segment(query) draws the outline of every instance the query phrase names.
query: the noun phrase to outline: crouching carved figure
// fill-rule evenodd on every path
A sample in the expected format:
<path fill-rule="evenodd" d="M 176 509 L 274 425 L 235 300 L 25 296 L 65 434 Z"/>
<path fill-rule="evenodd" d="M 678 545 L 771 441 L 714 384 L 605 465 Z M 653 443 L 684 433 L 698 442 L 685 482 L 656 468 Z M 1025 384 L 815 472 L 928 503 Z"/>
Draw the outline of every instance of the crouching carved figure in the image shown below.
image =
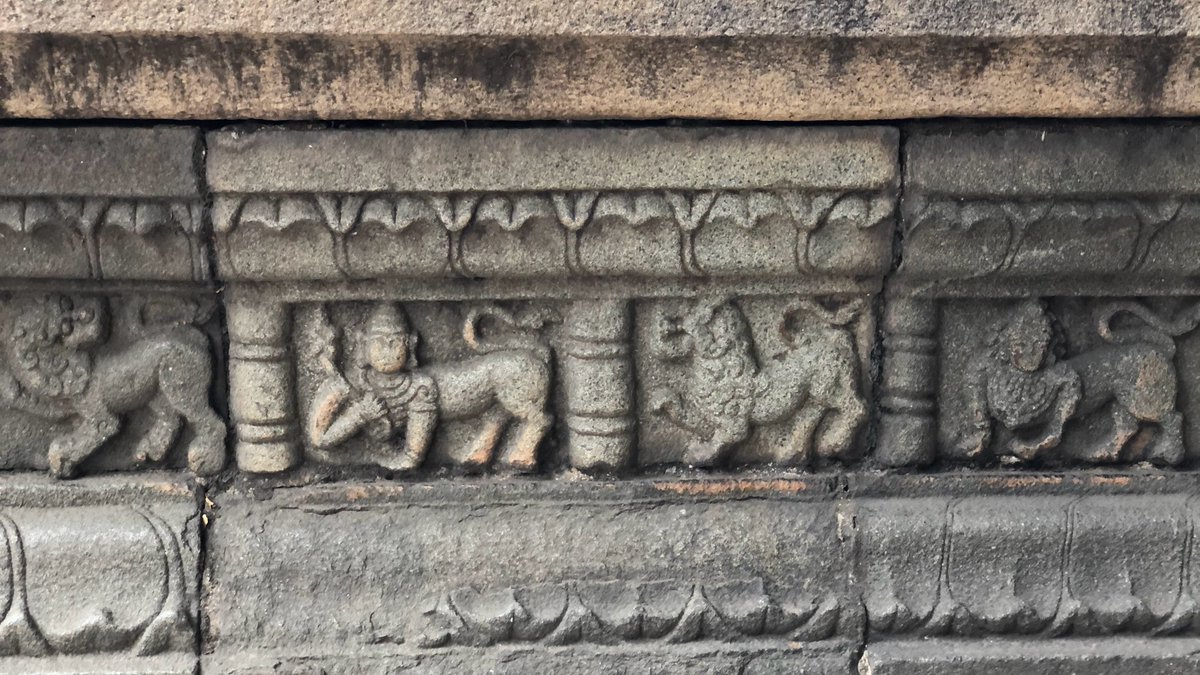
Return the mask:
<path fill-rule="evenodd" d="M 1103 440 L 1085 451 L 1084 458 L 1096 462 L 1148 460 L 1173 465 L 1183 460 L 1182 416 L 1176 407 L 1177 375 L 1173 361 L 1176 347 L 1173 338 L 1192 331 L 1200 321 L 1198 307 L 1168 322 L 1138 303 L 1124 302 L 1107 303 L 1096 315 L 1095 327 L 1105 344 L 1066 359 L 1058 359 L 1054 353 L 1054 323 L 1040 300 L 1027 300 L 1014 307 L 986 350 L 971 362 L 966 389 L 971 414 L 969 432 L 959 439 L 957 453 L 967 457 L 980 456 L 997 441 L 997 453 L 1026 461 L 1039 458 L 1062 442 L 1065 423 L 1109 408 L 1112 427 Z M 1146 423 L 1158 426 L 1158 437 L 1147 447 L 1132 448 L 1131 440 Z M 1147 327 L 1116 329 L 1111 325 L 1114 318 L 1122 314 L 1132 314 Z"/>
<path fill-rule="evenodd" d="M 408 472 L 424 463 L 439 421 L 475 420 L 482 424 L 462 463 L 469 470 L 492 465 L 501 470 L 524 472 L 536 469 L 537 448 L 553 422 L 546 410 L 551 382 L 551 353 L 537 332 L 548 319 L 545 314 L 519 318 L 496 306 L 469 311 L 463 326 L 463 338 L 476 355 L 458 361 L 418 366 L 416 357 L 417 333 L 411 330 L 401 307 L 388 301 L 375 306 L 363 331 L 355 364 L 344 373 L 338 368 L 337 333 L 325 319 L 326 343 L 322 364 L 328 374 L 317 390 L 309 413 L 308 434 L 313 447 L 330 450 L 363 432 L 378 449 L 374 454 L 381 467 Z M 479 325 L 487 316 L 523 331 L 500 341 L 482 341 Z M 511 439 L 499 448 L 511 425 Z M 392 446 L 397 438 L 403 438 L 399 451 Z"/>
<path fill-rule="evenodd" d="M 733 448 L 750 437 L 755 425 L 790 424 L 789 442 L 775 449 L 775 462 L 788 465 L 807 464 L 815 454 L 822 457 L 844 457 L 851 449 L 868 410 L 859 392 L 859 364 L 849 326 L 862 307 L 852 302 L 833 312 L 808 299 L 794 302 L 784 312 L 782 326 L 796 313 L 806 313 L 818 319 L 790 336 L 790 348 L 778 358 L 761 365 L 756 357 L 749 323 L 739 307 L 728 299 L 699 300 L 681 317 L 666 316 L 655 337 L 654 353 L 665 361 L 690 361 L 688 385 L 683 392 L 663 388 L 650 392 L 650 408 L 691 435 L 683 460 L 691 466 L 712 466 L 725 462 Z"/>
<path fill-rule="evenodd" d="M 223 467 L 225 456 L 225 425 L 209 406 L 208 395 L 213 369 L 208 338 L 198 329 L 183 322 L 157 326 L 140 326 L 140 335 L 125 347 L 101 349 L 109 339 L 110 317 L 106 301 L 100 297 L 53 294 L 13 299 L 6 307 L 4 326 L 7 340 L 3 348 L 4 372 L 0 374 L 0 406 L 56 421 L 74 420 L 74 430 L 49 443 L 50 472 L 59 477 L 71 477 L 81 462 L 101 448 L 123 428 L 123 415 L 147 408 L 153 415 L 152 424 L 137 442 L 134 458 L 138 463 L 162 461 L 186 422 L 194 434 L 187 448 L 187 466 L 198 475 L 212 475 Z"/>

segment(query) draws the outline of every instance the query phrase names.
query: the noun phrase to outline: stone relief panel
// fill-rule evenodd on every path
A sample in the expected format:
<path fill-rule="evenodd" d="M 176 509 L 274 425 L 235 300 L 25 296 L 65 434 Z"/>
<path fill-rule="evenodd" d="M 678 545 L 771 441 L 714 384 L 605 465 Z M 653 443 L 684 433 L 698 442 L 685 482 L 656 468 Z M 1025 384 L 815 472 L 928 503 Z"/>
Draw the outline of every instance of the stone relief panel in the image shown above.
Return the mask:
<path fill-rule="evenodd" d="M 610 471 L 673 465 L 710 468 L 764 464 L 799 468 L 855 458 L 867 422 L 868 364 L 873 325 L 862 298 L 719 297 L 617 301 L 499 301 L 403 302 L 387 299 L 288 304 L 288 332 L 279 336 L 279 345 L 291 344 L 270 367 L 280 383 L 262 395 L 278 398 L 282 386 L 294 386 L 295 400 L 286 432 L 306 461 L 333 466 L 375 466 L 397 474 L 444 468 L 468 472 L 525 473 L 563 469 Z M 260 369 L 265 362 L 238 336 L 243 314 L 235 301 L 230 317 L 234 328 L 233 359 Z M 257 311 L 248 309 L 246 325 L 261 328 Z"/>
<path fill-rule="evenodd" d="M 117 469 L 185 466 L 199 475 L 213 475 L 225 465 L 225 426 L 210 402 L 214 391 L 215 345 L 219 340 L 213 300 L 158 294 L 99 295 L 86 293 L 36 292 L 0 293 L 0 456 L 0 467 L 11 469 L 49 469 L 53 475 L 66 478 L 80 473 Z"/>
<path fill-rule="evenodd" d="M 859 512 L 863 551 L 860 561 L 869 631 L 875 635 L 1032 635 L 1044 637 L 1121 634 L 1167 635 L 1196 632 L 1197 612 L 1193 542 L 1197 506 L 1193 496 L 1181 494 L 1111 496 L 1048 496 L 886 499 L 864 501 Z"/>
<path fill-rule="evenodd" d="M 295 310 L 297 384 L 308 452 L 323 462 L 375 464 L 395 471 L 410 471 L 428 463 L 449 464 L 476 471 L 488 468 L 529 473 L 538 467 L 538 447 L 551 431 L 554 358 L 544 330 L 549 322 L 562 322 L 558 313 L 547 306 L 507 309 L 495 304 L 467 308 L 423 303 L 408 305 L 387 301 L 298 306 Z"/>
<path fill-rule="evenodd" d="M 726 490 L 745 499 L 712 499 L 703 489 L 713 481 L 435 481 L 415 486 L 383 481 L 280 487 L 265 499 L 237 490 L 225 493 L 210 535 L 209 569 L 218 570 L 206 595 L 211 628 L 206 666 L 224 673 L 227 665 L 303 657 L 332 670 L 371 666 L 384 670 L 406 664 L 416 671 L 453 672 L 441 660 L 465 653 L 470 663 L 519 650 L 540 661 L 565 648 L 585 663 L 599 650 L 685 658 L 715 650 L 789 650 L 812 666 L 838 654 L 845 669 L 847 649 L 863 622 L 850 582 L 852 536 L 830 495 L 833 481 L 744 480 L 720 482 Z M 296 587 L 309 589 L 302 603 L 292 601 Z"/>
<path fill-rule="evenodd" d="M 640 436 L 639 451 L 641 464 L 674 463 L 705 467 L 742 463 L 770 463 L 782 466 L 807 466 L 826 459 L 850 459 L 860 447 L 856 442 L 867 421 L 868 380 L 862 354 L 869 353 L 874 324 L 862 299 L 764 298 L 740 299 L 717 297 L 686 301 L 662 300 L 639 303 L 637 333 Z"/>
<path fill-rule="evenodd" d="M 301 465 L 374 466 L 397 474 L 445 466 L 463 471 L 612 473 L 672 465 L 717 469 L 754 465 L 812 467 L 861 456 L 868 421 L 874 299 L 889 263 L 896 188 L 895 135 L 889 130 L 797 130 L 751 128 L 434 132 L 228 132 L 209 136 L 218 270 L 227 281 L 231 396 L 239 467 L 253 473 L 277 473 Z"/>
<path fill-rule="evenodd" d="M 950 461 L 1035 466 L 1074 464 L 1097 465 L 1148 462 L 1162 466 L 1180 465 L 1187 457 L 1186 446 L 1193 433 L 1184 420 L 1197 417 L 1195 382 L 1190 368 L 1180 368 L 1176 363 L 1191 364 L 1200 352 L 1200 343 L 1193 334 L 1200 321 L 1200 308 L 1191 300 L 1168 298 L 1150 299 L 1054 297 L 1033 299 L 947 300 L 939 305 L 936 370 L 940 375 L 933 391 L 936 401 L 937 446 L 940 457 Z"/>
<path fill-rule="evenodd" d="M 204 199 L 196 161 L 202 141 L 197 130 L 177 127 L 88 128 L 0 128 L 0 337 L 0 469 L 48 470 L 61 479 L 115 469 L 186 468 L 199 475 L 213 475 L 225 466 L 225 425 L 213 404 L 224 393 L 219 301 L 211 284 Z"/>
<path fill-rule="evenodd" d="M 140 280 L 166 282 L 203 282 L 210 278 L 205 220 L 200 178 L 195 166 L 201 136 L 193 129 L 174 127 L 123 128 L 85 127 L 8 127 L 0 130 L 0 276 L 16 279 Z"/>
<path fill-rule="evenodd" d="M 876 456 L 884 465 L 903 466 L 939 462 L 999 463 L 1026 466 L 1154 464 L 1160 466 L 1186 466 L 1197 446 L 1200 411 L 1195 409 L 1196 328 L 1200 318 L 1191 283 L 1199 178 L 1185 157 L 1200 144 L 1194 128 L 1178 125 L 1155 127 L 1100 125 L 1057 127 L 970 125 L 957 129 L 917 130 L 906 145 L 902 262 L 890 281 L 884 319 L 880 438 Z"/>

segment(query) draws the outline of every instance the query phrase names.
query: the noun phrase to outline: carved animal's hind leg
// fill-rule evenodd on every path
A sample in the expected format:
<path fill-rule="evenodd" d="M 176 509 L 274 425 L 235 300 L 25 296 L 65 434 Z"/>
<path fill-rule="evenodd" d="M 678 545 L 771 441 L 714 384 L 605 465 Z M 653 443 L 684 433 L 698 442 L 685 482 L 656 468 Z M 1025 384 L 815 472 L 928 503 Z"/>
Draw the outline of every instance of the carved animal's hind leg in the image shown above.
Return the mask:
<path fill-rule="evenodd" d="M 830 420 L 816 441 L 816 451 L 818 455 L 828 458 L 840 457 L 850 449 L 862 421 L 866 414 L 866 405 L 856 396 L 850 395 L 844 399 L 842 408 L 830 410 L 826 418 Z"/>
<path fill-rule="evenodd" d="M 82 415 L 77 427 L 68 435 L 55 439 L 50 445 L 48 457 L 51 473 L 57 477 L 64 478 L 73 476 L 79 463 L 96 451 L 120 429 L 120 419 L 105 409 L 93 409 Z"/>
<path fill-rule="evenodd" d="M 1138 430 L 1138 419 L 1128 410 L 1118 402 L 1114 402 L 1112 406 L 1112 430 L 1107 442 L 1103 443 L 1092 452 L 1091 457 L 1094 461 L 1109 462 L 1119 461 L 1121 452 L 1130 439 Z"/>
<path fill-rule="evenodd" d="M 172 371 L 160 368 L 160 390 L 177 412 L 185 418 L 193 433 L 193 437 L 187 448 L 187 464 L 189 469 L 198 475 L 211 475 L 221 471 L 225 462 L 225 425 L 210 407 L 207 398 L 211 365 L 207 354 L 197 352 L 189 354 L 194 360 L 190 368 L 176 366 Z"/>
<path fill-rule="evenodd" d="M 537 469 L 537 460 L 536 451 L 546 433 L 554 421 L 552 416 L 542 411 L 537 411 L 530 414 L 517 425 L 514 439 L 504 448 L 497 464 L 502 470 L 518 472 L 531 472 Z"/>
<path fill-rule="evenodd" d="M 800 407 L 794 416 L 791 433 L 786 440 L 786 444 L 776 449 L 774 461 L 778 464 L 788 466 L 802 466 L 808 464 L 812 456 L 813 435 L 822 417 L 823 411 L 816 405 L 807 402 Z"/>
<path fill-rule="evenodd" d="M 173 444 L 184 420 L 168 403 L 160 397 L 156 397 L 149 406 L 154 417 L 153 425 L 142 437 L 135 448 L 134 459 L 137 463 L 156 462 L 162 461 Z"/>
<path fill-rule="evenodd" d="M 495 408 L 482 415 L 482 427 L 480 432 L 473 440 L 466 458 L 462 462 L 462 467 L 469 471 L 479 471 L 489 465 L 509 420 L 507 412 L 499 408 Z"/>
<path fill-rule="evenodd" d="M 1163 415 L 1159 421 L 1160 432 L 1146 459 L 1157 463 L 1171 465 L 1178 464 L 1183 461 L 1185 454 L 1182 432 L 1182 415 L 1176 411 L 1172 411 Z"/>
<path fill-rule="evenodd" d="M 734 445 L 744 439 L 748 434 L 748 430 L 736 438 L 724 430 L 718 429 L 709 440 L 694 439 L 690 442 L 685 450 L 683 459 L 685 464 L 689 466 L 706 468 L 720 465 L 725 462 Z"/>

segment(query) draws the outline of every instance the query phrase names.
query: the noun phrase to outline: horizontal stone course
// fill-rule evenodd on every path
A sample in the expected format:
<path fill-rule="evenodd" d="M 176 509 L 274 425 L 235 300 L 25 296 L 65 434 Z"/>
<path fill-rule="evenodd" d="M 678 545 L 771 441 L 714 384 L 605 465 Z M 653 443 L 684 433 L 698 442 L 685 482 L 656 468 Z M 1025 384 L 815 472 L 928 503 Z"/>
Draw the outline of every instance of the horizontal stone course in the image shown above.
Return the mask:
<path fill-rule="evenodd" d="M 12 470 L 0 483 L 0 672 L 109 672 L 126 657 L 145 672 L 372 672 L 403 669 L 431 672 L 940 673 L 965 663 L 980 673 L 1190 669 L 1199 630 L 1194 544 L 1200 439 L 1200 288 L 1196 284 L 1197 135 L 1191 123 L 1045 123 L 791 127 L 773 125 L 343 130 L 4 127 L 0 137 L 0 466 Z"/>
<path fill-rule="evenodd" d="M 88 6 L 20 0 L 0 14 L 0 75 L 0 114 L 13 118 L 385 120 L 723 119 L 728 120 L 886 120 L 964 116 L 1071 117 L 1189 116 L 1200 110 L 1192 63 L 1198 55 L 1196 10 L 1188 2 L 1054 2 L 954 3 L 834 1 L 727 3 L 711 2 L 491 3 L 485 8 L 463 0 L 345 3 L 228 1 L 166 6 L 146 0 L 120 0 L 95 13 Z"/>

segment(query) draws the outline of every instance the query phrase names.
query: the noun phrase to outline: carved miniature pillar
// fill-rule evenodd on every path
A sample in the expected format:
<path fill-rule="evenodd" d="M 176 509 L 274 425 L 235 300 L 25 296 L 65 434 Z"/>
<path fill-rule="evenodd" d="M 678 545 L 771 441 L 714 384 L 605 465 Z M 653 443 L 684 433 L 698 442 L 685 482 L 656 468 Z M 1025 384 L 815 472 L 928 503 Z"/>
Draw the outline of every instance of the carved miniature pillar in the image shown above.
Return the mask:
<path fill-rule="evenodd" d="M 257 473 L 281 472 L 295 466 L 300 460 L 299 447 L 296 438 L 296 422 L 293 369 L 289 359 L 290 314 L 286 305 L 243 298 L 233 295 L 227 300 L 227 318 L 230 343 L 230 408 L 236 435 L 235 451 L 238 465 L 242 470 Z"/>
<path fill-rule="evenodd" d="M 907 466 L 928 464 L 935 459 L 937 439 L 936 403 L 939 369 L 937 350 L 938 308 L 933 301 L 903 297 L 891 297 L 888 302 L 884 314 L 884 326 L 881 405 L 882 409 L 881 428 L 876 456 L 883 464 L 891 466 Z"/>
<path fill-rule="evenodd" d="M 634 407 L 633 368 L 630 343 L 631 315 L 628 301 L 623 300 L 586 300 L 574 302 L 568 309 L 566 319 L 566 337 L 561 348 L 560 361 L 565 390 L 567 439 L 571 466 L 584 471 L 613 471 L 628 466 L 632 459 L 636 424 Z"/>

